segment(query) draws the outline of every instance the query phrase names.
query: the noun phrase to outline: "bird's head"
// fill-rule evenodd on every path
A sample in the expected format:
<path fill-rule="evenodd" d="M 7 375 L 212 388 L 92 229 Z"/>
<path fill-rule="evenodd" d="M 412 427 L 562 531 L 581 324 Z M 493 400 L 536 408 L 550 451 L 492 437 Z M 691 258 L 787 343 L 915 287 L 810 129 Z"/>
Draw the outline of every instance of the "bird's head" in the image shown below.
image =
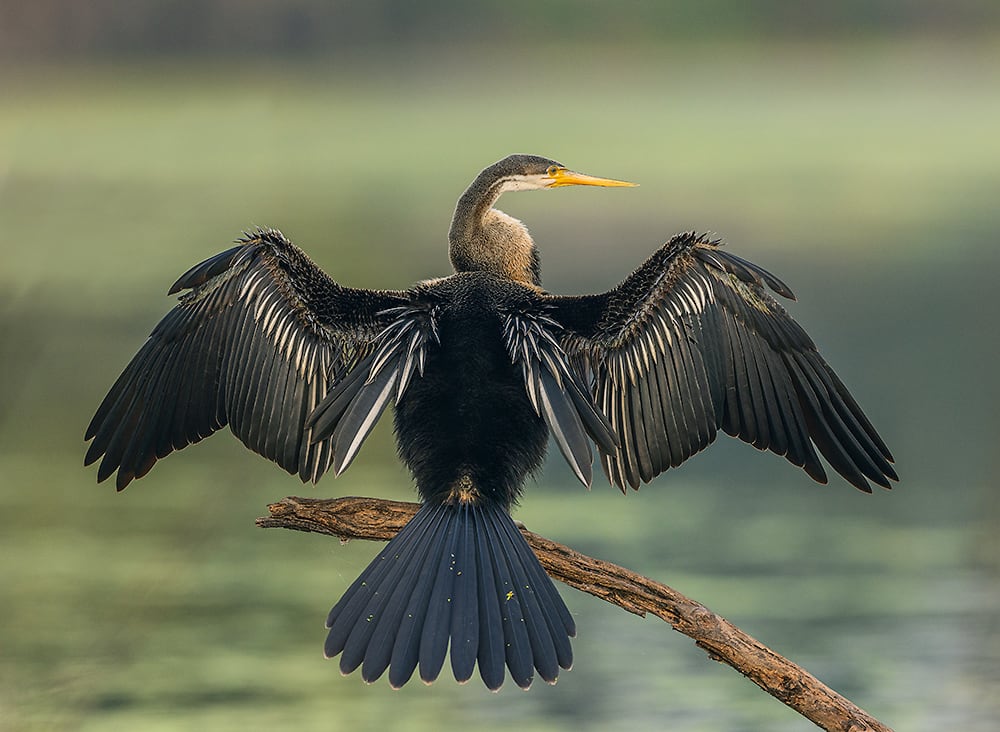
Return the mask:
<path fill-rule="evenodd" d="M 516 154 L 507 157 L 484 169 L 469 186 L 458 201 L 449 234 L 451 263 L 457 272 L 488 271 L 518 281 L 540 285 L 540 260 L 531 237 L 523 223 L 492 207 L 499 197 L 507 191 L 535 190 L 577 185 L 612 187 L 631 187 L 635 183 L 596 177 L 575 172 L 554 160 L 534 155 Z"/>
<path fill-rule="evenodd" d="M 557 161 L 536 155 L 516 154 L 502 159 L 482 172 L 480 177 L 490 179 L 499 185 L 499 193 L 522 190 L 534 190 L 579 185 L 610 187 L 631 187 L 637 185 L 629 182 L 586 175 L 569 169 Z"/>

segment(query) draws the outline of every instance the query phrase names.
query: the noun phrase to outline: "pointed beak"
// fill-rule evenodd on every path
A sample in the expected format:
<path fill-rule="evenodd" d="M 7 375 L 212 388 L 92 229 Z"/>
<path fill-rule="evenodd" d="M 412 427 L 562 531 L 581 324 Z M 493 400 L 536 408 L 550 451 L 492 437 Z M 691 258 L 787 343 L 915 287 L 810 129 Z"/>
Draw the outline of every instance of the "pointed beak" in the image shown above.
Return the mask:
<path fill-rule="evenodd" d="M 546 176 L 548 182 L 546 186 L 549 188 L 576 185 L 599 186 L 604 187 L 634 187 L 639 185 L 631 182 L 596 177 L 580 173 L 564 168 L 559 168 L 553 173 Z"/>

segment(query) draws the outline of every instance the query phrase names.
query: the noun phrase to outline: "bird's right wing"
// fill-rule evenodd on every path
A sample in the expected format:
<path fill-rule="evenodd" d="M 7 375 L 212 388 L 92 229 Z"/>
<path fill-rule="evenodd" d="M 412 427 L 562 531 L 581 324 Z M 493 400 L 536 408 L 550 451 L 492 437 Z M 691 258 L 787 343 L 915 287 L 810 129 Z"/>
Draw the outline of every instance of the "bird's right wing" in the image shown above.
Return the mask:
<path fill-rule="evenodd" d="M 132 479 L 144 476 L 158 459 L 208 436 L 227 424 L 246 446 L 304 480 L 317 481 L 333 461 L 333 438 L 313 440 L 305 421 L 334 385 L 375 350 L 379 336 L 395 317 L 391 310 L 407 303 L 404 293 L 380 292 L 342 287 L 329 278 L 302 252 L 276 230 L 257 230 L 245 236 L 236 246 L 197 265 L 180 277 L 167 294 L 187 290 L 177 306 L 164 317 L 105 397 L 87 429 L 86 439 L 93 439 L 84 461 L 88 465 L 103 457 L 97 476 L 101 482 L 117 470 L 116 486 L 122 491 Z"/>

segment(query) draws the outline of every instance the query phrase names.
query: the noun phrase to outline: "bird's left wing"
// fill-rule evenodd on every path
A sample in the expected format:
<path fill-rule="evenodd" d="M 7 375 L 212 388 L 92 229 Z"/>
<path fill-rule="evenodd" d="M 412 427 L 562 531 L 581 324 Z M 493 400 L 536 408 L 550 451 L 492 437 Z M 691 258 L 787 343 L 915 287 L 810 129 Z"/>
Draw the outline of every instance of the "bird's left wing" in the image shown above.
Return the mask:
<path fill-rule="evenodd" d="M 887 488 L 896 477 L 891 454 L 850 393 L 822 357 L 807 334 L 767 291 L 794 298 L 787 286 L 765 270 L 719 248 L 718 243 L 694 234 L 681 234 L 670 240 L 615 289 L 602 294 L 576 297 L 546 296 L 546 314 L 561 326 L 561 344 L 580 372 L 591 375 L 595 403 L 607 416 L 621 443 L 617 450 L 602 450 L 602 464 L 612 484 L 635 488 L 711 444 L 720 429 L 751 444 L 783 456 L 821 483 L 827 478 L 814 449 L 814 444 L 836 471 L 859 489 L 871 492 L 868 480 Z"/>
<path fill-rule="evenodd" d="M 335 383 L 342 380 L 377 348 L 379 336 L 397 316 L 392 310 L 407 303 L 404 293 L 380 292 L 342 287 L 331 279 L 277 230 L 258 230 L 246 235 L 236 246 L 193 267 L 179 278 L 167 294 L 184 291 L 177 306 L 164 317 L 109 391 L 86 431 L 86 439 L 93 439 L 84 462 L 90 464 L 102 458 L 97 480 L 104 480 L 117 470 L 117 489 L 148 472 L 156 460 L 208 436 L 226 424 L 251 449 L 305 480 L 317 480 L 331 465 L 335 440 L 327 436 L 315 441 L 305 421 Z M 356 388 L 351 397 L 366 396 L 369 390 Z M 348 429 L 361 429 L 358 424 L 349 423 Z"/>

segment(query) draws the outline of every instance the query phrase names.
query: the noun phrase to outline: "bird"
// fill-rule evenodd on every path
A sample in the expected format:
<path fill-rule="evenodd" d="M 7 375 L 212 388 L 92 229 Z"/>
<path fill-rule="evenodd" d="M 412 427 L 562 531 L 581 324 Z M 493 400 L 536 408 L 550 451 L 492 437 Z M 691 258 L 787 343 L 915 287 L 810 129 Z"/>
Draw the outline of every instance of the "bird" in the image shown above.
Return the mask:
<path fill-rule="evenodd" d="M 107 393 L 86 431 L 86 465 L 99 461 L 98 482 L 115 474 L 118 491 L 147 473 L 156 461 L 227 426 L 244 444 L 306 482 L 346 471 L 386 407 L 392 406 L 398 455 L 412 474 L 422 507 L 345 591 L 328 615 L 324 654 L 371 684 L 387 672 L 390 686 L 398 689 L 416 674 L 427 684 L 438 678 L 449 655 L 453 676 L 465 684 L 477 669 L 486 688 L 498 690 L 508 675 L 516 686 L 528 689 L 536 675 L 552 684 L 573 662 L 574 618 L 511 517 L 527 479 L 541 467 L 551 437 L 579 482 L 591 487 L 595 450 L 609 482 L 626 494 L 705 449 L 720 431 L 789 460 L 820 484 L 828 480 L 820 456 L 849 483 L 865 492 L 897 482 L 893 456 L 852 395 L 778 299 L 795 299 L 788 286 L 765 269 L 728 251 L 718 239 L 689 231 L 671 237 L 618 285 L 601 294 L 557 295 L 542 289 L 538 249 L 524 224 L 494 207 L 502 193 L 573 186 L 628 187 L 633 183 L 578 173 L 544 156 L 516 154 L 483 168 L 458 200 L 447 239 L 453 273 L 397 291 L 340 286 L 278 230 L 259 228 L 179 276 L 167 294 L 182 293 Z"/>

